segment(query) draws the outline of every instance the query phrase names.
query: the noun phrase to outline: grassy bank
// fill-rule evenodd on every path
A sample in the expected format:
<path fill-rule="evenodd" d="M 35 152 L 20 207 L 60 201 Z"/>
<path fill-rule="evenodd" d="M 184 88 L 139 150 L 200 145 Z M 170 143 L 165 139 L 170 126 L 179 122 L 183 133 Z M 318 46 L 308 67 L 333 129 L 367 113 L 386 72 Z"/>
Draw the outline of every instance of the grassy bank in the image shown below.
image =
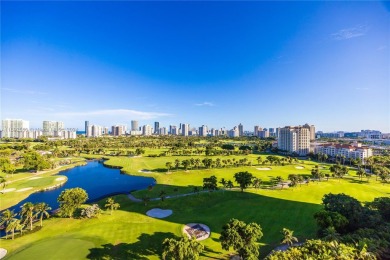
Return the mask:
<path fill-rule="evenodd" d="M 10 175 L 7 179 L 8 183 L 2 191 L 3 192 L 0 196 L 1 200 L 0 206 L 0 210 L 8 208 L 27 198 L 31 194 L 43 190 L 48 189 L 54 186 L 63 184 L 67 180 L 65 176 L 60 175 L 60 172 L 78 166 L 85 164 L 85 160 L 77 159 L 79 160 L 69 165 L 65 165 L 52 170 L 44 171 L 36 173 L 32 173 L 26 172 L 15 174 L 14 177 L 10 178 Z M 21 174 L 22 176 L 18 175 Z"/>

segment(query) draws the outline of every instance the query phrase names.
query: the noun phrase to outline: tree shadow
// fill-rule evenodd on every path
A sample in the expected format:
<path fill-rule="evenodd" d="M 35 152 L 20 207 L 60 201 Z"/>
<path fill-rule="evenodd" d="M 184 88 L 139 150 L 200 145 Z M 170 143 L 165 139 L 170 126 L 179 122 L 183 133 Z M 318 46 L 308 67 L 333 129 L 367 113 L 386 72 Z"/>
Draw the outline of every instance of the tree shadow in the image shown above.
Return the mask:
<path fill-rule="evenodd" d="M 139 259 L 146 260 L 150 258 L 150 256 L 158 255 L 162 255 L 162 242 L 167 238 L 178 238 L 172 233 L 156 232 L 151 235 L 149 234 L 142 234 L 138 237 L 138 241 L 134 243 L 122 243 L 115 245 L 111 244 L 105 244 L 100 247 L 94 248 L 89 249 L 90 253 L 87 255 L 87 259 L 111 259 L 115 260 L 128 259 Z"/>
<path fill-rule="evenodd" d="M 156 168 L 151 170 L 151 171 L 155 172 L 166 173 L 168 171 L 167 168 Z"/>
<path fill-rule="evenodd" d="M 222 256 L 220 257 L 212 257 L 209 255 L 210 253 L 217 254 L 221 254 L 221 252 L 218 252 L 206 246 L 205 245 L 204 250 L 200 255 L 200 256 L 205 257 L 208 259 L 225 259 L 227 258 Z"/>

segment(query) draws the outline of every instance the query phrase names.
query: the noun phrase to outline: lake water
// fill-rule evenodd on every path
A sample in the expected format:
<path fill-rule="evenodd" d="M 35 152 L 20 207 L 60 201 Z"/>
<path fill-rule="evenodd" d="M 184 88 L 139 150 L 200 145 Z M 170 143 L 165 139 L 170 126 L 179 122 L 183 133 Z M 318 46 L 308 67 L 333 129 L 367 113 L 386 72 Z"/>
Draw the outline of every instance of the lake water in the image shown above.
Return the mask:
<path fill-rule="evenodd" d="M 53 210 L 59 208 L 57 200 L 58 197 L 63 190 L 78 187 L 83 188 L 87 192 L 89 199 L 87 203 L 115 194 L 128 193 L 131 191 L 145 189 L 150 185 L 155 185 L 155 179 L 148 177 L 133 176 L 126 174 L 122 174 L 119 169 L 115 169 L 106 167 L 100 161 L 89 161 L 86 165 L 77 167 L 60 172 L 59 175 L 67 176 L 68 180 L 64 185 L 53 190 L 34 193 L 27 198 L 9 209 L 15 209 L 15 212 L 19 212 L 20 208 L 24 203 L 29 202 L 35 203 L 44 202 L 48 204 Z"/>

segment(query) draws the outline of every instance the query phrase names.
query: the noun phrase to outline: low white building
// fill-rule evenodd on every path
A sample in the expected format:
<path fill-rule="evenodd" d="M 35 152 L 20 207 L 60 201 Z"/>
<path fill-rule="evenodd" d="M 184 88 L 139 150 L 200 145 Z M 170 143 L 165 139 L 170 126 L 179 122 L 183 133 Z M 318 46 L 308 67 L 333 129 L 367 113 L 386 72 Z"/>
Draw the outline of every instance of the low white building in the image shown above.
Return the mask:
<path fill-rule="evenodd" d="M 372 149 L 366 146 L 362 146 L 360 143 L 346 144 L 334 144 L 330 143 L 328 144 L 321 144 L 315 147 L 314 153 L 318 154 L 319 153 L 325 154 L 331 157 L 341 156 L 345 156 L 345 158 L 350 159 L 355 159 L 360 158 L 362 162 L 364 162 L 366 158 L 367 158 L 373 155 Z"/>

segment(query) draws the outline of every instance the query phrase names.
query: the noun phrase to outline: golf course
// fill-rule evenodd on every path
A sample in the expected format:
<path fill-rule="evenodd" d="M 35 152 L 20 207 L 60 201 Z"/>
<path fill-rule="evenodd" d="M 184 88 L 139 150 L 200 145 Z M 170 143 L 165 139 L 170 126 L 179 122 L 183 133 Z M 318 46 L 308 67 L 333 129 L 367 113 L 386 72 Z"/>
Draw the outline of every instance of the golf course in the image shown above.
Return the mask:
<path fill-rule="evenodd" d="M 104 164 L 109 167 L 121 168 L 122 173 L 139 176 L 152 177 L 156 180 L 156 185 L 145 190 L 131 192 L 133 200 L 126 194 L 114 196 L 115 201 L 120 204 L 120 208 L 112 213 L 104 210 L 99 217 L 89 219 L 52 217 L 44 221 L 41 230 L 21 236 L 16 236 L 15 240 L 1 238 L 1 247 L 9 251 L 4 259 L 32 259 L 36 258 L 55 259 L 160 259 L 162 252 L 162 241 L 166 238 L 179 238 L 183 236 L 182 229 L 188 223 L 203 223 L 211 229 L 210 237 L 200 242 L 205 248 L 201 255 L 201 259 L 226 259 L 235 252 L 222 250 L 219 238 L 223 225 L 232 218 L 248 222 L 255 222 L 261 226 L 263 236 L 260 240 L 260 257 L 263 258 L 279 245 L 282 237 L 281 232 L 283 228 L 291 229 L 300 242 L 316 237 L 317 226 L 313 214 L 322 209 L 322 198 L 327 193 L 344 193 L 364 202 L 372 201 L 375 197 L 388 197 L 390 193 L 390 185 L 374 178 L 358 178 L 355 169 L 351 167 L 347 175 L 340 178 L 331 177 L 301 182 L 294 187 L 274 183 L 278 176 L 288 182 L 288 176 L 292 174 L 310 177 L 312 169 L 317 166 L 322 171 L 331 175 L 330 170 L 331 164 L 317 162 L 306 160 L 299 160 L 283 165 L 273 165 L 267 162 L 259 164 L 256 158 L 260 156 L 264 162 L 268 154 L 250 154 L 248 155 L 220 156 L 224 160 L 231 159 L 236 161 L 245 158 L 252 163 L 242 166 L 228 166 L 217 168 L 192 167 L 186 170 L 180 165 L 174 166 L 175 159 L 182 161 L 191 158 L 205 159 L 204 155 L 194 156 L 171 156 L 159 157 L 137 156 L 105 156 Z M 247 171 L 262 181 L 258 188 L 250 186 L 242 192 L 234 179 L 234 173 Z M 172 215 L 161 219 L 150 217 L 145 212 L 155 208 L 172 210 Z M 203 179 L 215 176 L 219 182 L 218 190 L 202 191 Z M 233 181 L 234 187 L 228 188 L 219 183 L 222 179 Z M 173 168 L 167 170 L 166 163 L 171 161 Z M 104 199 L 97 203 L 103 209 L 105 203 Z M 21 188 L 27 180 L 22 180 L 19 184 Z M 7 206 L 15 200 L 7 199 Z"/>

